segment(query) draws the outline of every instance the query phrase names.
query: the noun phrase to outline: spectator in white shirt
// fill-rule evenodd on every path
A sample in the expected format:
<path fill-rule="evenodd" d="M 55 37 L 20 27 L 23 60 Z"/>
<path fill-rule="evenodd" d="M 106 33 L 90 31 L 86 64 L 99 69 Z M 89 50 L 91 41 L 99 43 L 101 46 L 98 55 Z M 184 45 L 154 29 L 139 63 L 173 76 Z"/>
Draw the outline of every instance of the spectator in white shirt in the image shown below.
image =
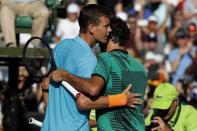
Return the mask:
<path fill-rule="evenodd" d="M 57 42 L 63 39 L 73 38 L 77 35 L 79 34 L 79 27 L 78 20 L 78 16 L 80 9 L 78 5 L 74 3 L 72 3 L 68 5 L 67 10 L 67 18 L 65 19 L 60 19 L 57 26 L 56 35 L 56 42 Z"/>

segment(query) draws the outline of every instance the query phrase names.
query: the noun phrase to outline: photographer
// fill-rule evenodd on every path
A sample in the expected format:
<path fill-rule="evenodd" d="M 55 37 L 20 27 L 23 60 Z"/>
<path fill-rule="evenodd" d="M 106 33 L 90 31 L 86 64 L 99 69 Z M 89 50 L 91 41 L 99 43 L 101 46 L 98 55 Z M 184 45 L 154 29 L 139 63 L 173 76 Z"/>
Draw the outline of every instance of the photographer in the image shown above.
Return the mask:
<path fill-rule="evenodd" d="M 148 130 L 157 131 L 155 130 L 164 131 L 196 131 L 197 129 L 197 110 L 191 106 L 189 105 L 183 105 L 179 103 L 178 93 L 176 89 L 173 85 L 168 83 L 163 83 L 165 84 L 160 84 L 156 89 L 154 93 L 153 102 L 151 106 L 152 110 L 145 120 L 146 129 Z"/>

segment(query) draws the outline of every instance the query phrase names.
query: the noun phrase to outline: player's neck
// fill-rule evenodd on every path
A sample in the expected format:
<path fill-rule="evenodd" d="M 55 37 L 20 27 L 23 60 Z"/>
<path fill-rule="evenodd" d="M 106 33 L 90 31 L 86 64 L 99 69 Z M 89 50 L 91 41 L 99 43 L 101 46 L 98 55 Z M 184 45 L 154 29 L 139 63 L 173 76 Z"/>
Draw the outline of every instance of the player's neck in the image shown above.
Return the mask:
<path fill-rule="evenodd" d="M 88 35 L 90 34 L 84 33 L 80 33 L 79 35 L 83 40 L 84 38 L 84 42 L 85 40 L 87 44 L 91 47 L 93 47 L 94 46 L 96 42 L 94 38 L 93 40 L 93 38 Z"/>

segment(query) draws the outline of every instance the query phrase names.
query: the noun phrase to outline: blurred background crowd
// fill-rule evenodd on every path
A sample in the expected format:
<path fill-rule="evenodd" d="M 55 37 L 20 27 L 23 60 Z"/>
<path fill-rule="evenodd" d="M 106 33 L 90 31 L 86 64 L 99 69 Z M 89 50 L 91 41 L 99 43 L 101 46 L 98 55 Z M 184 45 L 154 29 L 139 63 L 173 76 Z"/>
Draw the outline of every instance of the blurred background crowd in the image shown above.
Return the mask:
<path fill-rule="evenodd" d="M 113 14 L 127 22 L 130 29 L 130 36 L 125 49 L 133 56 L 143 63 L 148 73 L 148 79 L 144 112 L 145 112 L 145 117 L 150 111 L 150 107 L 152 100 L 154 90 L 160 83 L 169 82 L 175 85 L 180 95 L 181 103 L 190 104 L 197 108 L 197 42 L 197 0 L 59 0 L 55 1 L 55 5 L 52 9 L 45 5 L 47 0 L 37 3 L 41 5 L 33 8 L 34 12 L 39 11 L 43 13 L 35 14 L 32 11 L 16 9 L 12 4 L 6 4 L 6 0 L 1 0 L 0 19 L 1 23 L 0 42 L 0 47 L 12 47 L 16 46 L 23 47 L 26 41 L 32 36 L 39 36 L 45 39 L 53 48 L 62 39 L 75 37 L 79 32 L 79 27 L 77 19 L 80 10 L 85 4 L 96 3 L 106 7 Z M 0 125 L 8 128 L 10 131 L 13 126 L 17 126 L 21 124 L 16 120 L 25 118 L 18 115 L 19 113 L 30 112 L 25 114 L 28 116 L 32 116 L 32 112 L 44 115 L 45 111 L 45 107 L 42 96 L 42 91 L 37 83 L 34 83 L 23 66 L 20 66 L 19 71 L 19 76 L 18 89 L 17 93 L 10 90 L 7 83 L 8 81 L 8 67 L 1 65 L 0 70 Z M 25 15 L 24 16 L 30 15 L 33 18 L 32 31 L 27 33 L 17 31 L 15 27 L 16 17 Z M 104 47 L 100 47 L 99 42 L 93 49 L 96 55 L 100 52 L 104 51 Z M 40 0 L 27 0 L 32 3 Z M 7 9 L 6 6 L 12 6 L 11 10 Z M 6 16 L 4 11 L 7 11 Z M 17 38 L 15 35 L 17 32 Z"/>

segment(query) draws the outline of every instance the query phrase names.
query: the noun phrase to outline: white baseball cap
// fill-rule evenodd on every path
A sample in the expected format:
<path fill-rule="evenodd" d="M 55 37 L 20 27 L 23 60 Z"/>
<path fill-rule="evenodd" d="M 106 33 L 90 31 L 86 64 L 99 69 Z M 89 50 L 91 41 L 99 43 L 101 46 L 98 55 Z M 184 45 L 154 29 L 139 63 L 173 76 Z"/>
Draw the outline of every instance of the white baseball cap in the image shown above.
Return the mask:
<path fill-rule="evenodd" d="M 67 8 L 67 13 L 79 13 L 80 11 L 80 10 L 79 6 L 75 3 L 72 3 L 68 5 Z"/>
<path fill-rule="evenodd" d="M 145 56 L 145 59 L 148 60 L 153 60 L 158 63 L 162 63 L 162 62 L 164 58 L 162 55 L 153 53 L 152 51 L 148 51 Z"/>
<path fill-rule="evenodd" d="M 127 13 L 123 12 L 117 12 L 116 16 L 120 18 L 124 21 L 127 21 L 128 17 Z"/>
<path fill-rule="evenodd" d="M 138 12 L 140 12 L 142 9 L 142 7 L 140 3 L 135 3 L 134 6 L 134 10 Z"/>
<path fill-rule="evenodd" d="M 157 17 L 155 15 L 151 15 L 148 19 L 149 23 L 150 21 L 157 22 L 158 21 Z"/>

